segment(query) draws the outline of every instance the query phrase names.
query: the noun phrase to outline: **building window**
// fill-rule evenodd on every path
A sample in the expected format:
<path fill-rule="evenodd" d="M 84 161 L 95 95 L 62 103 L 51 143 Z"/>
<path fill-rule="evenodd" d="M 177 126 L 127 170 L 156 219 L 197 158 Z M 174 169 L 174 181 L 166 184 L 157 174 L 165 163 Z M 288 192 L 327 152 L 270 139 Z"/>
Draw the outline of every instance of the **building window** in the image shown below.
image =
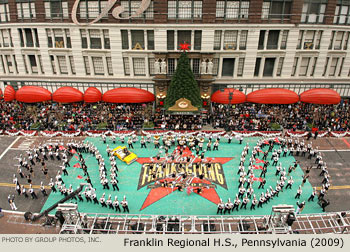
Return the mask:
<path fill-rule="evenodd" d="M 267 36 L 266 49 L 278 49 L 278 44 L 280 31 L 278 30 L 271 30 L 267 31 L 265 30 L 261 30 L 260 33 L 258 45 L 258 49 L 261 50 L 265 49 L 265 43 L 266 31 L 268 34 Z"/>
<path fill-rule="evenodd" d="M 224 50 L 236 50 L 237 42 L 237 37 L 238 31 L 228 31 L 228 30 L 224 32 Z"/>
<path fill-rule="evenodd" d="M 37 64 L 35 55 L 28 55 L 30 67 L 32 72 L 33 73 L 37 74 L 38 72 L 38 66 Z"/>
<path fill-rule="evenodd" d="M 51 48 L 53 47 L 53 42 L 55 46 L 55 48 L 71 48 L 71 41 L 69 29 L 46 29 L 47 38 L 48 42 L 48 47 Z M 53 38 L 52 36 L 53 33 Z M 65 43 L 66 41 L 66 45 Z"/>
<path fill-rule="evenodd" d="M 31 29 L 27 28 L 21 29 L 23 28 L 20 28 L 18 29 L 20 37 L 20 41 L 21 47 L 25 47 L 23 46 L 30 47 L 37 47 L 41 46 L 39 44 L 38 33 L 36 28 Z"/>
<path fill-rule="evenodd" d="M 14 73 L 14 65 L 12 61 L 12 56 L 10 55 L 4 55 L 6 65 L 7 65 L 8 72 L 10 73 Z"/>
<path fill-rule="evenodd" d="M 292 0 L 264 0 L 262 10 L 262 19 L 290 19 L 291 15 L 291 8 Z"/>
<path fill-rule="evenodd" d="M 168 58 L 168 67 L 167 65 L 168 69 L 168 75 L 173 75 L 175 71 L 175 59 L 173 58 Z"/>
<path fill-rule="evenodd" d="M 213 58 L 213 67 L 212 74 L 213 76 L 217 76 L 218 75 L 219 63 L 219 58 Z"/>
<path fill-rule="evenodd" d="M 301 18 L 301 22 L 304 23 L 323 23 L 324 21 L 324 17 L 326 8 L 328 1 L 329 0 L 305 0 L 303 5 Z"/>
<path fill-rule="evenodd" d="M 132 44 L 131 46 L 133 50 L 143 50 L 145 49 L 144 32 L 143 30 L 131 30 L 131 38 Z"/>
<path fill-rule="evenodd" d="M 54 39 L 55 44 L 55 48 L 65 48 L 63 31 L 62 29 L 53 29 Z"/>
<path fill-rule="evenodd" d="M 295 76 L 298 62 L 299 58 L 297 57 L 294 58 L 294 63 L 293 64 L 291 76 Z"/>
<path fill-rule="evenodd" d="M 79 4 L 79 8 L 80 18 L 83 19 L 93 19 L 97 18 L 107 4 L 107 1 L 97 0 L 99 1 L 93 0 L 81 0 Z"/>
<path fill-rule="evenodd" d="M 222 31 L 220 30 L 215 30 L 214 35 L 214 48 L 212 49 L 217 50 L 221 50 L 221 43 Z"/>
<path fill-rule="evenodd" d="M 60 18 L 60 19 L 69 17 L 68 12 L 68 2 L 64 0 L 49 0 L 51 1 L 46 0 L 45 3 L 45 15 L 46 19 L 53 19 Z"/>
<path fill-rule="evenodd" d="M 110 57 L 106 57 L 107 65 L 108 74 L 112 76 L 113 74 L 113 73 L 112 58 Z"/>
<path fill-rule="evenodd" d="M 284 57 L 280 57 L 279 60 L 277 67 L 276 76 L 281 76 L 283 65 L 284 61 Z"/>
<path fill-rule="evenodd" d="M 154 76 L 155 74 L 155 58 L 148 58 L 149 70 L 149 74 L 150 76 Z"/>
<path fill-rule="evenodd" d="M 66 47 L 68 48 L 72 48 L 71 41 L 70 33 L 69 29 L 64 29 L 65 34 L 66 38 L 66 45 L 67 43 Z"/>
<path fill-rule="evenodd" d="M 11 29 L 1 29 L 0 32 L 0 47 L 13 47 L 11 32 Z"/>
<path fill-rule="evenodd" d="M 154 31 L 152 30 L 147 30 L 147 49 L 149 50 L 153 50 L 155 49 L 154 36 Z"/>
<path fill-rule="evenodd" d="M 320 49 L 320 45 L 323 32 L 324 31 L 315 31 L 317 32 L 316 36 L 315 49 Z"/>
<path fill-rule="evenodd" d="M 342 48 L 343 37 L 345 36 L 345 32 L 341 31 L 332 31 L 332 34 L 329 46 L 330 51 L 332 49 L 337 50 L 341 50 Z"/>
<path fill-rule="evenodd" d="M 249 6 L 250 2 L 249 1 L 245 1 L 239 0 L 240 1 L 234 0 L 228 0 L 224 1 L 216 1 L 216 17 L 218 18 L 233 19 L 248 19 L 249 13 Z"/>
<path fill-rule="evenodd" d="M 256 58 L 256 60 L 254 74 L 255 77 L 258 77 L 260 73 L 260 69 L 261 59 L 260 57 L 258 58 Z"/>
<path fill-rule="evenodd" d="M 286 49 L 287 45 L 287 41 L 289 32 L 288 30 L 284 30 L 282 34 L 280 49 Z"/>
<path fill-rule="evenodd" d="M 333 23 L 336 24 L 350 24 L 350 12 L 349 14 L 350 8 L 350 1 L 346 0 L 338 0 L 337 3 L 337 5 L 335 11 Z"/>
<path fill-rule="evenodd" d="M 36 18 L 35 4 L 34 2 L 36 1 L 26 0 L 24 2 L 20 0 L 17 0 L 17 5 L 16 3 L 17 9 L 18 20 L 19 19 L 32 19 Z"/>
<path fill-rule="evenodd" d="M 57 74 L 56 66 L 55 61 L 55 59 L 53 55 L 50 55 L 50 58 L 51 66 L 53 74 Z"/>
<path fill-rule="evenodd" d="M 173 30 L 168 30 L 167 33 L 167 50 L 174 50 L 174 45 L 175 41 L 174 32 Z"/>
<path fill-rule="evenodd" d="M 336 33 L 336 31 L 332 31 L 330 42 L 328 49 L 331 50 L 333 47 L 334 38 Z"/>
<path fill-rule="evenodd" d="M 239 48 L 240 50 L 244 50 L 246 49 L 246 45 L 247 41 L 248 31 L 246 30 L 242 30 L 240 33 L 240 37 Z"/>
<path fill-rule="evenodd" d="M 268 31 L 264 30 L 261 30 L 259 34 L 258 48 L 259 50 L 263 50 L 264 49 L 265 37 L 265 33 Z"/>
<path fill-rule="evenodd" d="M 233 58 L 225 58 L 223 59 L 222 76 L 234 77 L 233 76 L 234 71 L 235 59 Z"/>
<path fill-rule="evenodd" d="M 41 55 L 37 55 L 38 59 L 37 57 L 39 64 L 38 68 L 37 66 L 39 72 L 39 66 L 41 68 L 41 72 L 44 73 L 44 71 L 43 64 L 41 59 Z"/>
<path fill-rule="evenodd" d="M 86 30 L 80 30 L 82 44 L 82 48 L 85 49 L 89 48 L 88 47 L 87 40 L 87 34 Z"/>
<path fill-rule="evenodd" d="M 299 76 L 307 76 L 307 73 L 310 61 L 310 57 L 302 57 L 300 65 L 299 74 Z"/>
<path fill-rule="evenodd" d="M 330 57 L 327 57 L 326 60 L 323 73 L 322 76 L 325 76 L 327 71 L 329 60 Z"/>
<path fill-rule="evenodd" d="M 299 32 L 299 34 L 297 48 L 298 49 L 303 49 L 307 50 L 318 49 L 320 48 L 320 44 L 322 36 L 322 31 L 307 30 L 305 31 L 303 30 Z"/>
<path fill-rule="evenodd" d="M 122 47 L 122 49 L 129 49 L 129 44 L 128 31 L 126 30 L 121 30 Z"/>
<path fill-rule="evenodd" d="M 60 74 L 68 74 L 68 69 L 66 60 L 66 56 L 57 56 L 58 63 L 60 71 Z"/>
<path fill-rule="evenodd" d="M 102 49 L 102 45 L 101 36 L 100 30 L 96 29 L 91 29 L 90 31 L 89 29 L 90 43 L 90 48 L 93 49 Z"/>
<path fill-rule="evenodd" d="M 178 47 L 178 51 L 180 48 L 180 44 L 183 43 L 187 43 L 191 45 L 191 32 L 193 31 L 178 31 L 177 36 L 178 34 L 178 42 L 177 40 Z"/>
<path fill-rule="evenodd" d="M 265 62 L 263 76 L 266 77 L 271 77 L 273 76 L 273 72 L 276 58 L 265 58 Z"/>
<path fill-rule="evenodd" d="M 241 77 L 243 76 L 244 66 L 245 58 L 239 58 L 238 64 L 237 75 L 237 76 Z"/>
<path fill-rule="evenodd" d="M 201 50 L 202 38 L 202 31 L 196 30 L 194 32 L 194 50 Z"/>
<path fill-rule="evenodd" d="M 121 15 L 121 17 L 126 18 L 131 16 L 135 14 L 138 9 L 140 8 L 142 1 L 138 1 L 132 0 L 133 1 L 127 0 L 123 0 L 119 2 L 122 4 L 120 5 L 124 7 L 124 11 Z M 141 19 L 153 19 L 154 17 L 154 12 L 153 1 L 151 1 L 150 6 L 141 14 L 137 16 L 136 16 L 132 18 Z"/>
<path fill-rule="evenodd" d="M 346 57 L 342 57 L 341 62 L 341 64 L 339 70 L 338 76 L 340 77 L 342 72 L 344 62 L 345 58 Z"/>
<path fill-rule="evenodd" d="M 200 73 L 200 59 L 198 58 L 193 58 L 192 61 L 192 71 L 195 75 L 199 75 Z"/>
<path fill-rule="evenodd" d="M 2 73 L 6 74 L 5 65 L 4 64 L 3 57 L 4 56 L 0 55 L 0 65 L 2 69 Z"/>
<path fill-rule="evenodd" d="M 109 30 L 105 29 L 103 31 L 104 49 L 111 49 L 110 44 Z"/>
<path fill-rule="evenodd" d="M 76 74 L 75 64 L 73 56 L 69 56 L 70 65 L 72 73 L 72 74 Z"/>
<path fill-rule="evenodd" d="M 123 61 L 124 71 L 125 76 L 130 76 L 130 71 L 129 58 L 127 57 L 123 57 Z"/>
<path fill-rule="evenodd" d="M 183 1 L 179 0 L 181 1 L 168 1 L 168 19 L 201 19 L 202 17 L 202 1 Z"/>
<path fill-rule="evenodd" d="M 11 60 L 11 55 L 5 55 L 5 58 L 9 72 L 10 73 L 14 73 L 12 59 Z"/>
<path fill-rule="evenodd" d="M 193 8 L 193 18 L 196 19 L 201 19 L 202 17 L 202 1 L 194 1 Z"/>
<path fill-rule="evenodd" d="M 133 58 L 133 62 L 134 74 L 136 76 L 144 76 L 146 75 L 145 66 L 145 59 L 143 58 Z"/>
<path fill-rule="evenodd" d="M 92 57 L 92 61 L 94 70 L 94 74 L 97 75 L 104 75 L 105 71 L 104 73 L 104 66 L 102 57 Z"/>
<path fill-rule="evenodd" d="M 84 63 L 85 69 L 86 76 L 87 75 L 91 75 L 90 65 L 88 56 L 83 56 Z"/>
<path fill-rule="evenodd" d="M 349 39 L 350 35 L 350 32 L 346 32 L 344 43 L 343 50 L 347 50 L 348 46 Z"/>
<path fill-rule="evenodd" d="M 278 30 L 270 30 L 268 36 L 267 45 L 267 49 L 278 49 L 278 43 L 280 31 Z"/>
<path fill-rule="evenodd" d="M 316 68 L 317 60 L 319 58 L 315 57 L 314 58 L 314 59 L 311 72 L 310 76 L 314 76 L 315 68 Z"/>
<path fill-rule="evenodd" d="M 0 3 L 0 23 L 5 22 L 9 22 L 10 20 L 10 16 L 9 7 L 7 1 L 3 1 L 1 2 Z"/>
<path fill-rule="evenodd" d="M 337 57 L 333 57 L 331 63 L 329 71 L 329 76 L 335 76 L 336 73 L 336 69 L 338 64 L 339 58 Z"/>

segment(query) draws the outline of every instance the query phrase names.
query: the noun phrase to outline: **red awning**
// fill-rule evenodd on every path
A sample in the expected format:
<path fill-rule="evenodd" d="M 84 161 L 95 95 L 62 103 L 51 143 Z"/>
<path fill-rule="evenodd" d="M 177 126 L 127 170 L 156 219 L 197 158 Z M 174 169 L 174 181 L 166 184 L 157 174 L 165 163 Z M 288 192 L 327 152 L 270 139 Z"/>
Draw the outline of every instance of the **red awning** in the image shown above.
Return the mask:
<path fill-rule="evenodd" d="M 101 101 L 102 97 L 102 93 L 95 87 L 90 87 L 85 91 L 84 96 L 84 101 L 88 103 L 95 103 Z"/>
<path fill-rule="evenodd" d="M 316 89 L 311 89 L 303 92 L 300 96 L 300 101 L 307 103 L 320 104 L 336 104 L 340 103 L 341 98 L 340 96 L 335 90 L 323 88 L 314 88 Z"/>
<path fill-rule="evenodd" d="M 246 95 L 240 91 L 235 89 L 229 88 L 225 88 L 223 92 L 219 90 L 214 93 L 211 97 L 211 101 L 216 103 L 227 104 L 233 104 L 244 103 L 246 100 Z M 232 97 L 230 100 L 230 96 L 232 95 Z"/>
<path fill-rule="evenodd" d="M 83 101 L 83 93 L 77 89 L 76 89 L 72 87 L 62 87 L 58 89 L 52 94 L 52 100 L 57 102 L 64 103 L 69 103 Z"/>
<path fill-rule="evenodd" d="M 42 87 L 34 86 L 25 86 L 21 88 L 16 92 L 16 100 L 19 101 L 27 103 L 34 103 L 46 101 L 51 100 L 51 92 L 46 89 Z"/>
<path fill-rule="evenodd" d="M 153 94 L 146 90 L 130 87 L 125 87 L 121 88 L 118 88 L 110 90 L 103 94 L 102 100 L 106 102 L 113 103 L 142 103 L 151 102 L 155 100 L 154 94 Z"/>
<path fill-rule="evenodd" d="M 5 90 L 4 91 L 4 100 L 7 101 L 11 101 L 15 99 L 15 94 L 16 92 L 12 86 L 6 86 Z"/>
<path fill-rule="evenodd" d="M 268 89 L 263 89 L 254 91 L 251 93 L 247 95 L 247 102 L 265 104 L 292 104 L 298 102 L 299 98 L 299 96 L 293 91 L 287 89 L 277 88 L 266 88 Z"/>

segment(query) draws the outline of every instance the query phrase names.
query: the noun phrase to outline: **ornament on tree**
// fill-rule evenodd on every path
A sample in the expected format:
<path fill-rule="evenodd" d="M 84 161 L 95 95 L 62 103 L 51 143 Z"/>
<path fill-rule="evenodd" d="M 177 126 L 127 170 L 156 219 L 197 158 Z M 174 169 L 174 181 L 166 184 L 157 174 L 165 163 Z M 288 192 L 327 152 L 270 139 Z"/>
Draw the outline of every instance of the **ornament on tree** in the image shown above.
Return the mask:
<path fill-rule="evenodd" d="M 190 44 L 189 44 L 186 42 L 182 43 L 180 43 L 180 50 L 187 51 L 191 50 L 190 49 Z"/>

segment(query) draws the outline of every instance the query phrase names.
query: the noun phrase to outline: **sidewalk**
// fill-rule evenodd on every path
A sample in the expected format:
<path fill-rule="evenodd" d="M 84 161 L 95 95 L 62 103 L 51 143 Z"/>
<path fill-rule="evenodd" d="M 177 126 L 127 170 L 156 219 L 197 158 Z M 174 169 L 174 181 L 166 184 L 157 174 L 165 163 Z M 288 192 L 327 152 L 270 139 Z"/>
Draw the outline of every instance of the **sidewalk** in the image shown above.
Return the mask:
<path fill-rule="evenodd" d="M 51 226 L 47 226 L 43 227 L 42 224 L 45 220 L 45 218 L 43 218 L 35 222 L 27 221 L 24 219 L 24 215 L 23 213 L 19 214 L 17 214 L 6 212 L 1 212 L 5 215 L 4 216 L 0 218 L 0 234 L 58 234 L 60 230 L 59 224 L 55 227 Z"/>

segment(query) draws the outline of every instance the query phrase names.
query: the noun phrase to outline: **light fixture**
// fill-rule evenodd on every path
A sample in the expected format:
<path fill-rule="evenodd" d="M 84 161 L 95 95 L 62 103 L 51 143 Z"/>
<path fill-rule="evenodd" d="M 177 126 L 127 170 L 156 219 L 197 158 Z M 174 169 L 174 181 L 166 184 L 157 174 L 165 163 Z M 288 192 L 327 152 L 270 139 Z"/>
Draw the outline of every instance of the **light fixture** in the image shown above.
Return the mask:
<path fill-rule="evenodd" d="M 163 99 L 167 96 L 161 93 L 157 95 L 157 98 L 159 99 Z"/>
<path fill-rule="evenodd" d="M 209 95 L 205 93 L 206 94 L 204 94 L 200 97 L 203 99 L 209 99 L 210 97 L 210 95 Z"/>

